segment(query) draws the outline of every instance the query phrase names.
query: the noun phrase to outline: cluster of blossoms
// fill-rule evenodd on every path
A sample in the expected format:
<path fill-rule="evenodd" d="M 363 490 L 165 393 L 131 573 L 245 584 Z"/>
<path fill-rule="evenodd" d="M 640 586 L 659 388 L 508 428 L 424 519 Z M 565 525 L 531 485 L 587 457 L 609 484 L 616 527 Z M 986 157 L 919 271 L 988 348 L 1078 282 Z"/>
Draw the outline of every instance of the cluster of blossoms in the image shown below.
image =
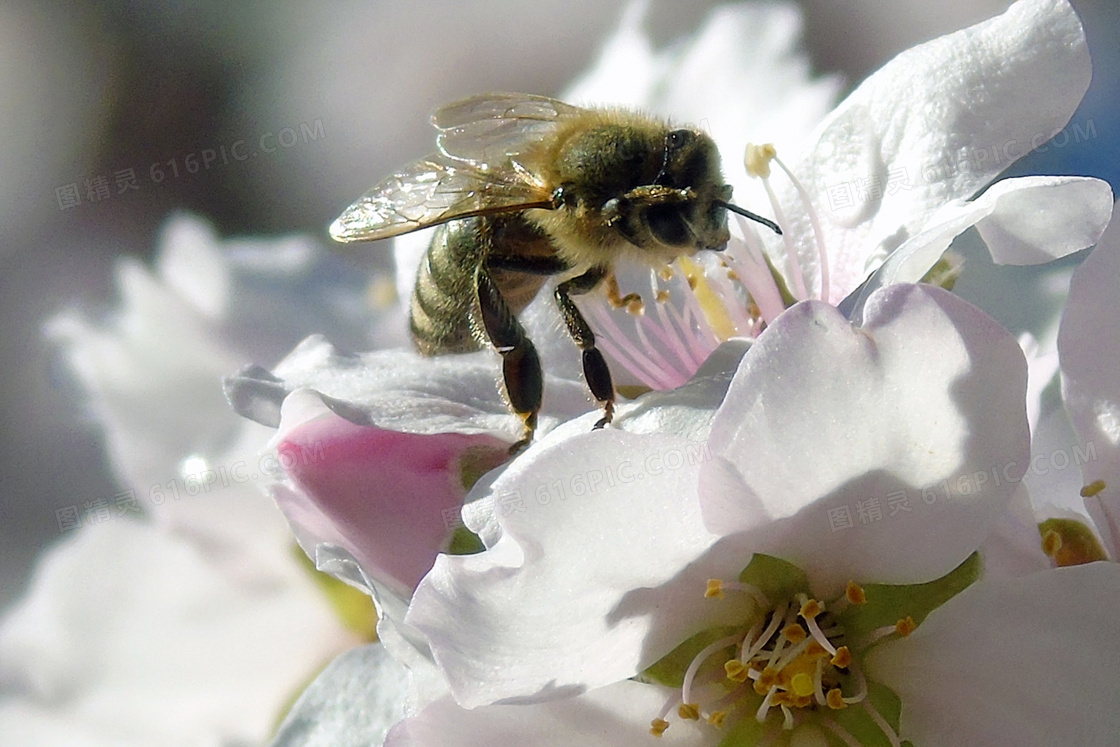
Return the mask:
<path fill-rule="evenodd" d="M 795 50 L 799 20 L 790 8 L 745 6 L 717 10 L 690 44 L 655 53 L 631 13 L 595 68 L 564 97 L 577 103 L 616 103 L 706 124 L 724 154 L 747 153 L 745 170 L 724 164 L 740 205 L 769 204 L 784 233 L 774 237 L 740 221 L 724 254 L 683 258 L 662 270 L 619 272 L 618 287 L 580 301 L 628 395 L 601 431 L 561 323 L 546 297 L 529 306 L 524 319 L 546 365 L 545 400 L 536 441 L 510 458 L 521 428 L 499 396 L 493 352 L 427 359 L 399 349 L 349 355 L 313 335 L 270 371 L 250 365 L 225 382 L 236 411 L 272 431 L 267 448 L 284 470 L 267 488 L 315 567 L 374 597 L 379 642 L 340 655 L 305 691 L 279 729 L 275 745 L 765 745 L 1108 744 L 1120 730 L 1113 680 L 1120 663 L 1120 375 L 1113 290 L 1120 279 L 1120 230 L 1106 231 L 1114 203 L 1107 183 L 1083 177 L 997 178 L 1007 165 L 970 157 L 979 150 L 1051 137 L 1067 124 L 1092 74 L 1080 21 L 1065 0 L 1020 0 L 999 17 L 909 50 L 869 78 L 828 114 L 836 83 L 810 80 Z M 972 227 L 996 264 L 1039 264 L 1096 246 L 1074 274 L 1057 338 L 1026 346 L 986 313 L 951 291 L 963 268 L 945 257 L 952 241 Z M 1093 460 L 1047 484 L 1023 478 L 1033 456 L 1063 437 L 1092 445 Z M 426 237 L 397 240 L 398 285 L 406 299 Z M 834 519 L 852 507 L 892 513 L 840 532 Z M 748 148 L 747 133 L 777 130 L 787 139 Z M 838 185 L 864 184 L 860 200 L 835 200 Z"/>
<path fill-rule="evenodd" d="M 742 48 L 788 54 L 797 22 L 783 11 L 737 8 L 716 13 L 689 48 L 654 55 L 633 23 L 624 26 L 597 68 L 567 96 L 578 103 L 611 101 L 611 69 L 658 70 L 624 102 L 680 118 L 703 116 L 724 153 L 746 151 L 746 175 L 731 178 L 743 203 L 767 200 L 785 233 L 779 238 L 741 222 L 724 254 L 683 258 L 660 270 L 619 272 L 618 284 L 582 305 L 633 399 L 620 405 L 611 428 L 597 431 L 548 303 L 531 305 L 526 322 L 544 350 L 548 378 L 541 436 L 513 460 L 502 451 L 517 436 L 495 390 L 492 354 L 426 360 L 398 350 L 351 357 L 311 339 L 271 373 L 249 370 L 230 382 L 232 397 L 247 414 L 269 412 L 278 452 L 293 454 L 324 443 L 330 463 L 293 467 L 272 491 L 317 567 L 368 589 L 378 603 L 380 645 L 341 657 L 296 706 L 275 744 L 304 745 L 312 733 L 350 744 L 383 734 L 387 745 L 483 744 L 917 744 L 1105 743 L 1118 726 L 1111 703 L 1120 567 L 1114 564 L 1118 379 L 1101 357 L 1112 270 L 1097 267 L 1119 250 L 1104 233 L 1114 204 L 1108 184 L 1082 177 L 997 178 L 1003 167 L 969 155 L 994 143 L 1027 142 L 1065 127 L 1089 82 L 1090 66 L 1080 22 L 1065 1 L 1023 0 L 995 19 L 907 51 L 862 84 L 814 129 L 801 159 L 786 165 L 777 155 L 795 148 L 734 141 L 755 124 L 743 111 L 723 111 L 705 92 L 757 89 L 757 80 L 698 87 L 692 79 Z M 1044 513 L 1053 496 L 1031 495 L 1023 480 L 1041 405 L 1033 401 L 1056 372 L 986 313 L 950 292 L 962 269 L 945 254 L 955 237 L 973 227 L 996 264 L 1037 265 L 1100 244 L 1075 278 L 1059 339 L 1066 406 L 1079 433 L 1103 453 L 1083 478 L 1090 514 Z M 820 119 L 834 86 L 784 85 L 764 96 L 770 116 Z M 835 510 L 889 506 L 900 516 L 837 532 Z M 397 243 L 403 291 L 423 249 L 422 237 Z M 835 188 L 865 175 L 882 188 L 837 205 Z M 362 708 L 397 691 L 399 710 Z M 962 167 L 929 170 L 947 157 Z"/>

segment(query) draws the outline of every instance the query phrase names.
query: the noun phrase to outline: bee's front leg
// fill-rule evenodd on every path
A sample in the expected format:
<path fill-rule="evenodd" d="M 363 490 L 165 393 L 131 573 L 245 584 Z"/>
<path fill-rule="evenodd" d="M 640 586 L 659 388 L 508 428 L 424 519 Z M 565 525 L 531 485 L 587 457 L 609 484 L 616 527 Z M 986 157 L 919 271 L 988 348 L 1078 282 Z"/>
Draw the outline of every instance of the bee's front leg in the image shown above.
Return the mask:
<path fill-rule="evenodd" d="M 593 396 L 603 407 L 603 417 L 596 423 L 595 428 L 601 428 L 613 420 L 615 393 L 609 368 L 600 351 L 596 348 L 594 334 L 573 301 L 570 296 L 587 293 L 596 287 L 609 272 L 606 267 L 595 267 L 580 275 L 561 283 L 555 289 L 555 297 L 569 333 L 582 352 L 582 361 L 585 379 Z"/>
<path fill-rule="evenodd" d="M 504 390 L 511 409 L 521 417 L 524 425 L 521 439 L 510 448 L 510 453 L 515 454 L 531 442 L 535 431 L 543 394 L 543 372 L 539 358 L 534 346 L 484 265 L 477 269 L 476 280 L 481 321 L 491 343 L 502 357 Z"/>

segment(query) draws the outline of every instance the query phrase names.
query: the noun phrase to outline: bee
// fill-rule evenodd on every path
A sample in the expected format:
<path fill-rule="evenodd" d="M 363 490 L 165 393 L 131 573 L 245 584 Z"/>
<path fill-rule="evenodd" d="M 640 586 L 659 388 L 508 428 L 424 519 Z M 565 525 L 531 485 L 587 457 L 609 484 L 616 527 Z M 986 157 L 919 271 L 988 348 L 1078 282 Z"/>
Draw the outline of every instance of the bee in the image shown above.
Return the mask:
<path fill-rule="evenodd" d="M 522 438 L 510 448 L 514 453 L 532 441 L 543 396 L 543 374 L 538 354 L 517 317 L 552 276 L 562 276 L 553 293 L 565 326 L 581 353 L 585 381 L 604 414 L 594 427 L 601 428 L 613 419 L 615 396 L 610 370 L 595 342 L 595 336 L 572 299 L 613 279 L 613 263 L 626 258 L 656 267 L 701 250 L 722 250 L 728 241 L 727 210 L 734 211 L 781 233 L 776 224 L 730 203 L 732 187 L 722 181 L 717 146 L 707 134 L 620 109 L 584 109 L 542 96 L 523 94 L 488 94 L 448 104 L 433 114 L 437 150 L 384 179 L 345 210 L 329 229 L 333 239 L 343 242 L 378 240 L 438 225 L 418 271 L 410 309 L 410 330 L 417 349 L 424 355 L 460 353 L 492 346 L 502 357 L 503 396 L 523 423 Z"/>

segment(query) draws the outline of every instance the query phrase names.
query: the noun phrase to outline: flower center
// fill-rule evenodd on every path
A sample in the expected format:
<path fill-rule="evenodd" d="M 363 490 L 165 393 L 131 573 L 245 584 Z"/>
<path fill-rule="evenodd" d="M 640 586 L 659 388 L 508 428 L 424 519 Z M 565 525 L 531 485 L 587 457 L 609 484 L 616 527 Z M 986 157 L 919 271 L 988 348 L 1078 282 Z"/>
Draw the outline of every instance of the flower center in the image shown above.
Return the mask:
<path fill-rule="evenodd" d="M 675 720 L 700 720 L 723 733 L 721 744 L 749 747 L 766 744 L 904 744 L 898 733 L 903 704 L 892 690 L 863 676 L 862 661 L 871 649 L 910 635 L 928 615 L 975 581 L 980 572 L 979 555 L 975 553 L 943 577 L 917 585 L 851 584 L 838 597 L 827 601 L 811 593 L 807 575 L 796 566 L 775 557 L 755 553 L 736 581 L 709 580 L 705 595 L 711 604 L 731 603 L 730 595 L 740 596 L 736 608 L 748 610 L 740 623 L 705 630 L 690 638 L 645 671 L 642 678 L 675 689 L 651 724 L 650 733 L 660 737 Z"/>
<path fill-rule="evenodd" d="M 623 293 L 617 278 L 604 283 L 607 304 L 586 304 L 585 314 L 596 329 L 597 342 L 606 353 L 642 384 L 653 389 L 671 389 L 686 382 L 720 343 L 732 338 L 753 339 L 786 308 L 809 297 L 827 300 L 829 291 L 829 270 L 820 220 L 806 190 L 779 158 L 772 145 L 748 146 L 745 164 L 750 175 L 761 178 L 779 225 L 788 225 L 787 215 L 770 183 L 770 162 L 776 163 L 790 180 L 799 198 L 798 213 L 806 215 L 814 233 L 820 280 L 818 293 L 809 294 L 792 232 L 784 231 L 785 262 L 784 276 L 774 266 L 754 226 L 736 215 L 742 238 L 733 235 L 726 249 L 718 255 L 703 252 L 693 257 L 684 256 L 648 275 L 648 285 Z M 638 281 L 630 277 L 626 282 L 629 286 Z"/>
<path fill-rule="evenodd" d="M 751 718 L 759 724 L 788 731 L 812 718 L 838 735 L 846 735 L 841 724 L 822 715 L 857 705 L 872 713 L 867 683 L 847 642 L 844 628 L 835 613 L 849 605 L 863 603 L 866 599 L 862 588 L 851 583 L 843 597 L 827 604 L 802 592 L 771 605 L 762 591 L 747 584 L 711 580 L 705 596 L 722 599 L 726 591 L 746 593 L 763 603 L 759 613 L 740 629 L 723 636 L 701 649 L 690 661 L 678 696 L 651 723 L 651 733 L 660 736 L 671 724 L 666 718 L 675 703 L 678 718 L 703 721 L 721 728 L 730 717 Z M 876 713 L 873 718 L 893 744 L 899 744 L 895 731 Z"/>

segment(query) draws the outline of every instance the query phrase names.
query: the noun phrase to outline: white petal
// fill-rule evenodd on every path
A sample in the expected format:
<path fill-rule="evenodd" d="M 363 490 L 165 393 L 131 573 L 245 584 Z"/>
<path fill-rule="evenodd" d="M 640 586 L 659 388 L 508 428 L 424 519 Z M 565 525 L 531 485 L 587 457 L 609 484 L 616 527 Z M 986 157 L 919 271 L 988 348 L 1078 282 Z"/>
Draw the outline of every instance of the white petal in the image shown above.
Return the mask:
<path fill-rule="evenodd" d="M 541 700 L 573 695 L 632 676 L 667 652 L 727 608 L 717 605 L 704 608 L 705 569 L 686 569 L 715 539 L 702 526 L 695 494 L 699 465 L 706 456 L 705 446 L 662 434 L 635 435 L 613 429 L 580 434 L 551 446 L 543 443 L 516 460 L 492 485 L 494 505 L 504 531 L 497 543 L 483 554 L 441 558 L 417 589 L 406 620 L 427 635 L 437 662 L 447 675 L 457 702 L 469 707 L 516 697 Z"/>
<path fill-rule="evenodd" d="M 892 253 L 861 290 L 849 316 L 856 320 L 863 301 L 880 287 L 896 283 L 918 282 L 940 258 L 955 238 L 974 225 L 986 243 L 996 263 L 1018 265 L 1048 262 L 1096 244 L 1109 222 L 1112 210 L 1112 191 L 1107 183 L 1097 179 L 1078 177 L 1038 177 L 1007 178 L 996 183 L 975 200 L 951 202 L 938 210 L 918 234 L 907 240 Z"/>
<path fill-rule="evenodd" d="M 876 263 L 922 229 L 930 213 L 950 200 L 971 198 L 1018 158 L 1059 131 L 1067 123 L 1086 90 L 1092 71 L 1080 21 L 1066 0 L 1020 0 L 998 17 L 905 51 L 860 85 L 822 125 L 815 145 L 793 169 L 819 203 L 832 270 L 831 302 L 838 302 L 860 283 Z M 805 216 L 782 227 L 798 242 L 803 266 L 815 266 L 812 234 Z M 784 191 L 783 204 L 797 204 L 792 187 Z"/>
<path fill-rule="evenodd" d="M 336 658 L 299 697 L 277 732 L 270 747 L 365 747 L 382 744 L 391 726 L 404 717 L 404 702 L 407 689 L 407 670 L 392 658 L 380 644 L 374 644 L 350 650 Z"/>
<path fill-rule="evenodd" d="M 496 745 L 532 745 L 536 747 L 611 747 L 636 744 L 677 745 L 684 747 L 702 747 L 719 744 L 721 736 L 719 730 L 700 723 L 676 719 L 660 738 L 654 739 L 648 733 L 650 723 L 658 714 L 670 693 L 666 688 L 624 680 L 579 696 L 542 704 L 490 706 L 467 710 L 455 704 L 451 698 L 444 698 L 396 726 L 385 743 L 385 747 L 446 747 L 449 734 L 455 734 L 455 747 L 492 747 Z"/>
<path fill-rule="evenodd" d="M 279 423 L 280 405 L 289 393 L 304 386 L 326 395 L 328 405 L 339 415 L 358 423 L 371 423 L 385 429 L 411 433 L 488 433 L 512 442 L 520 437 L 521 421 L 511 413 L 499 394 L 501 363 L 492 351 L 430 358 L 399 350 L 354 354 L 340 352 L 321 336 L 311 336 L 301 343 L 270 373 L 258 367 L 250 367 L 226 381 L 227 396 L 240 413 L 274 427 Z M 560 419 L 593 409 L 584 383 L 546 377 L 541 429 L 543 433 Z"/>
<path fill-rule="evenodd" d="M 1117 622 L 1120 617 L 1120 564 L 1099 562 L 1081 566 L 1051 570 L 1018 579 L 978 582 L 931 614 L 911 636 L 876 647 L 865 661 L 869 677 L 892 688 L 902 701 L 901 736 L 919 745 L 969 744 L 984 745 L 1111 745 L 1120 731 L 1120 709 L 1116 708 L 1115 672 L 1120 671 L 1120 647 L 1116 646 Z"/>
<path fill-rule="evenodd" d="M 1113 557 L 1120 557 L 1120 334 L 1120 307 L 1116 299 L 1116 290 L 1120 285 L 1120 223 L 1113 223 L 1105 233 L 1097 247 L 1074 273 L 1058 337 L 1065 406 L 1080 438 L 1093 447 L 1096 456 L 1082 467 L 1085 484 L 1102 479 L 1107 485 L 1105 491 L 1087 501 Z"/>
<path fill-rule="evenodd" d="M 1027 369 L 1015 338 L 984 314 L 950 293 L 932 287 L 895 285 L 879 291 L 869 300 L 865 327 L 855 329 L 833 308 L 818 302 L 801 303 L 784 313 L 748 351 L 711 428 L 711 452 L 727 461 L 706 464 L 700 484 L 708 527 L 722 535 L 758 527 L 757 500 L 773 521 L 750 535 L 751 550 L 773 553 L 805 568 L 824 593 L 856 578 L 903 584 L 927 581 L 951 570 L 981 543 L 1026 467 L 1029 446 L 1024 401 Z"/>
<path fill-rule="evenodd" d="M 97 734 L 149 744 L 190 745 L 264 739 L 290 696 L 321 663 L 353 642 L 325 605 L 311 579 L 283 568 L 247 584 L 230 577 L 223 565 L 190 542 L 147 525 L 121 519 L 86 529 L 48 554 L 33 580 L 32 593 L 8 613 L 0 627 L 0 669 L 24 706 L 23 715 L 41 714 L 36 721 L 2 725 L 3 734 L 39 733 L 37 744 L 51 744 L 46 736 L 70 723 L 81 726 L 95 742 Z M 3 709 L 4 719 L 19 714 L 21 710 Z"/>

